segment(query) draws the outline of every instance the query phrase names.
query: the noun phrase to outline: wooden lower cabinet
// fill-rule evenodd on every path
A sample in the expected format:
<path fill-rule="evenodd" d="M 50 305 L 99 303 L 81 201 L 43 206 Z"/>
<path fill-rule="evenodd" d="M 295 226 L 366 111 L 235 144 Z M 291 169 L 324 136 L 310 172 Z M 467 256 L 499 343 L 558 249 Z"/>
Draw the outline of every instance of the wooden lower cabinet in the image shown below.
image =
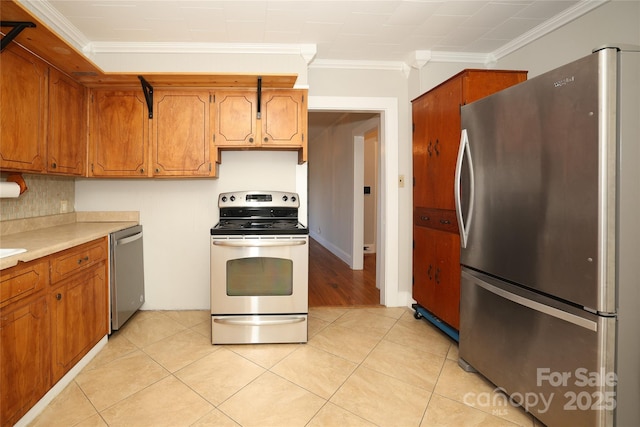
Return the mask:
<path fill-rule="evenodd" d="M 105 274 L 105 265 L 103 263 L 93 269 L 62 282 L 50 292 L 51 321 L 52 375 L 52 383 L 56 383 L 65 374 L 104 336 L 108 333 L 107 314 L 107 286 Z"/>
<path fill-rule="evenodd" d="M 108 242 L 106 237 L 49 256 L 0 271 L 0 366 L 0 426 L 12 426 L 33 407 L 60 378 L 65 374 L 96 344 L 108 333 L 108 275 L 106 265 Z"/>
<path fill-rule="evenodd" d="M 459 325 L 460 275 L 461 271 L 459 261 L 460 247 L 459 238 L 457 234 L 421 226 L 414 226 L 414 246 L 413 285 L 413 298 L 423 307 L 440 319 L 457 330 Z"/>
<path fill-rule="evenodd" d="M 50 347 L 50 322 L 47 296 L 41 293 L 36 297 L 7 306 L 0 311 L 0 426 L 12 426 L 50 389 L 50 362 L 51 358 Z"/>

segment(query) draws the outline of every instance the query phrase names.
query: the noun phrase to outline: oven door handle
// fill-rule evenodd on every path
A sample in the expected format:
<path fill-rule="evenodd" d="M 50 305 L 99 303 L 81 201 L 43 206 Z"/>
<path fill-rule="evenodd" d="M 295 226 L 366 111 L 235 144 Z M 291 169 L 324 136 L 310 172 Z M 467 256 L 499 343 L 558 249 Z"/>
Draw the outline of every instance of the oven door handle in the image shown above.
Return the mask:
<path fill-rule="evenodd" d="M 274 241 L 256 240 L 249 241 L 243 240 L 232 241 L 224 240 L 214 240 L 212 244 L 216 246 L 239 247 L 271 247 L 294 246 L 306 245 L 306 240 L 278 240 Z"/>
<path fill-rule="evenodd" d="M 256 319 L 249 317 L 244 317 L 242 318 L 215 318 L 212 320 L 216 323 L 229 325 L 252 326 L 260 326 L 279 325 L 299 323 L 305 321 L 305 317 L 283 317 L 268 319 Z"/>

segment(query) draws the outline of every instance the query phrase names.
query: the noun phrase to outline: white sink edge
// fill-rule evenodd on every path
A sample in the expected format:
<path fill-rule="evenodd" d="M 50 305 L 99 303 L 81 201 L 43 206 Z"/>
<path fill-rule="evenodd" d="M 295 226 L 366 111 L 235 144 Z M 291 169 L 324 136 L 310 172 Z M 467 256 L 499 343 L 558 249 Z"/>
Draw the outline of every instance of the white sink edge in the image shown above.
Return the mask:
<path fill-rule="evenodd" d="M 7 257 L 13 256 L 22 253 L 27 252 L 27 250 L 23 248 L 0 248 L 0 259 Z"/>

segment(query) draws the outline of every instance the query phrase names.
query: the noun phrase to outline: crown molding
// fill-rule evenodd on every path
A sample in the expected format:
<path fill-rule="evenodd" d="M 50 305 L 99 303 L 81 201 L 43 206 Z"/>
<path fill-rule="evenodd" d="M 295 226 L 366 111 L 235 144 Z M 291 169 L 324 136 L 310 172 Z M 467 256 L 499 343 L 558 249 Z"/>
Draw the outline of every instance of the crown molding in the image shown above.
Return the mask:
<path fill-rule="evenodd" d="M 46 0 L 15 0 L 49 26 L 63 38 L 90 58 L 95 58 L 95 54 L 102 53 L 203 53 L 226 54 L 278 54 L 302 56 L 309 68 L 322 69 L 383 70 L 402 71 L 407 77 L 411 68 L 419 69 L 430 62 L 453 62 L 476 63 L 491 67 L 501 58 L 519 49 L 541 37 L 555 30 L 611 0 L 582 0 L 574 6 L 531 30 L 520 37 L 489 53 L 476 53 L 426 50 L 416 50 L 407 61 L 380 61 L 315 59 L 317 54 L 317 44 L 247 44 L 225 43 L 157 42 L 150 43 L 126 42 L 92 42 L 62 15 Z"/>
<path fill-rule="evenodd" d="M 583 15 L 610 1 L 611 0 L 582 0 L 573 7 L 568 9 L 539 25 L 516 39 L 506 44 L 487 55 L 487 63 L 494 63 L 499 59 L 509 54 L 514 52 L 541 37 L 565 25 Z"/>
<path fill-rule="evenodd" d="M 309 68 L 322 69 L 363 69 L 390 70 L 403 71 L 408 65 L 402 61 L 379 61 L 357 60 L 318 59 L 317 59 L 309 65 Z"/>
<path fill-rule="evenodd" d="M 85 51 L 92 54 L 115 53 L 198 53 L 231 54 L 267 54 L 298 55 L 302 56 L 308 64 L 315 56 L 317 52 L 317 46 L 314 44 L 262 44 L 258 43 L 254 44 L 244 43 L 205 43 L 183 42 L 91 42 L 86 46 Z"/>
<path fill-rule="evenodd" d="M 51 29 L 65 40 L 74 46 L 75 48 L 84 52 L 86 47 L 90 42 L 83 33 L 78 30 L 74 25 L 47 1 L 39 0 L 15 0 L 23 7 L 47 24 Z"/>

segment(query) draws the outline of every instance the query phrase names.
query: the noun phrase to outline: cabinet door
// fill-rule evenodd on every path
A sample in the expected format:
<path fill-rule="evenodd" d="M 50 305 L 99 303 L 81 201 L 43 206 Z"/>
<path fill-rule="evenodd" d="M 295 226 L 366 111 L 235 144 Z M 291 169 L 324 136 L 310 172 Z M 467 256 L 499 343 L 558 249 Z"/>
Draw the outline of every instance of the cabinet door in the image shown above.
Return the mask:
<path fill-rule="evenodd" d="M 435 262 L 434 281 L 435 299 L 437 302 L 434 308 L 434 314 L 458 331 L 459 324 L 460 284 L 460 255 L 459 238 L 457 234 L 438 231 L 434 231 L 435 247 L 436 257 Z"/>
<path fill-rule="evenodd" d="M 426 206 L 433 208 L 455 210 L 454 197 L 454 179 L 460 133 L 461 79 L 456 79 L 447 82 L 433 91 L 429 108 L 427 154 L 428 159 L 427 170 L 427 185 L 425 189 Z"/>
<path fill-rule="evenodd" d="M 0 170 L 7 170 L 33 172 L 45 172 L 46 143 L 47 125 L 46 121 L 48 71 L 46 64 L 14 44 L 10 44 L 2 53 L 0 71 L 0 154 Z"/>
<path fill-rule="evenodd" d="M 430 238 L 430 235 L 427 228 L 414 226 L 413 271 L 413 291 L 412 296 L 420 305 L 430 311 L 436 305 L 434 283 L 433 278 L 434 274 L 435 244 L 434 240 Z"/>
<path fill-rule="evenodd" d="M 210 104 L 208 91 L 189 92 L 175 91 L 155 91 L 154 96 L 154 114 L 152 140 L 153 154 L 153 174 L 157 176 L 213 176 L 216 170 L 211 166 L 215 159 L 211 156 L 215 151 L 212 146 L 212 136 L 210 132 Z"/>
<path fill-rule="evenodd" d="M 307 129 L 307 116 L 306 91 L 302 90 L 263 90 L 262 95 L 261 122 L 262 122 L 261 143 L 262 146 L 277 146 L 300 147 L 306 144 L 305 137 Z"/>
<path fill-rule="evenodd" d="M 244 90 L 246 91 L 216 91 L 214 95 L 214 106 L 211 112 L 213 118 L 211 121 L 214 127 L 214 142 L 216 146 L 225 147 L 248 147 L 256 145 L 257 107 L 257 93 L 253 91 Z"/>
<path fill-rule="evenodd" d="M 51 318 L 52 378 L 52 383 L 56 382 L 72 367 L 104 336 L 108 333 L 107 288 L 105 263 L 102 263 L 89 271 L 84 272 L 62 282 L 50 292 L 51 310 Z"/>
<path fill-rule="evenodd" d="M 412 145 L 413 157 L 413 202 L 414 206 L 421 207 L 429 206 L 431 191 L 427 191 L 428 186 L 430 185 L 429 180 L 428 167 L 430 166 L 429 148 L 429 120 L 433 94 L 427 93 L 412 102 L 413 141 Z"/>
<path fill-rule="evenodd" d="M 459 328 L 459 292 L 460 287 L 459 242 L 459 237 L 455 234 L 418 226 L 414 226 L 414 244 L 413 273 L 414 277 L 413 292 L 413 298 L 422 306 L 440 319 L 456 329 Z"/>
<path fill-rule="evenodd" d="M 0 426 L 13 425 L 46 393 L 50 386 L 50 345 L 49 315 L 46 295 L 42 294 L 36 298 L 10 305 L 0 310 Z"/>
<path fill-rule="evenodd" d="M 89 122 L 90 142 L 89 148 L 91 165 L 89 175 L 96 177 L 150 177 L 149 164 L 149 125 L 148 110 L 142 90 L 126 91 L 94 90 L 91 95 L 90 118 Z"/>
<path fill-rule="evenodd" d="M 85 174 L 86 154 L 86 121 L 85 88 L 62 73 L 52 68 L 49 77 L 49 119 L 47 151 L 47 172 L 51 173 L 80 176 Z"/>

